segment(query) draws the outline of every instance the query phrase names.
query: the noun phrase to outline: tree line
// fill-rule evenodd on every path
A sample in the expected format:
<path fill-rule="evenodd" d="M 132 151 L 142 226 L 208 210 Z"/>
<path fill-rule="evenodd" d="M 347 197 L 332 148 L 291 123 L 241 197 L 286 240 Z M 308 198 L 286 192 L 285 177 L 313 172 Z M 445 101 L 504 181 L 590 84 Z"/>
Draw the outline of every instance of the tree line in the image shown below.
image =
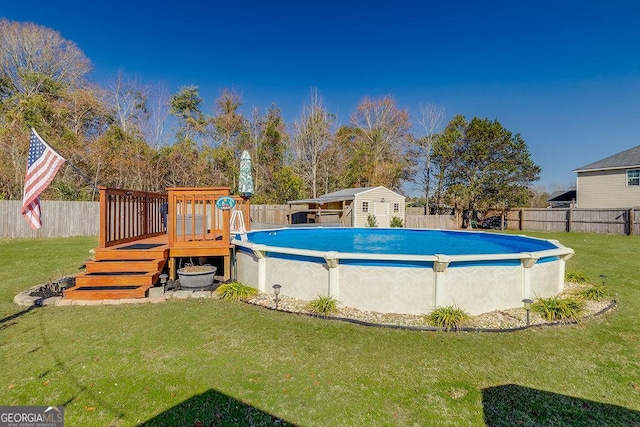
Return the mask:
<path fill-rule="evenodd" d="M 65 166 L 44 194 L 44 198 L 63 200 L 92 200 L 96 198 L 95 185 L 162 192 L 168 187 L 197 186 L 230 186 L 235 192 L 238 182 L 240 157 L 243 149 L 251 153 L 255 193 L 253 202 L 280 204 L 290 200 L 316 196 L 343 188 L 381 185 L 399 192 L 407 182 L 420 190 L 420 201 L 435 211 L 451 208 L 481 210 L 493 206 L 527 206 L 533 198 L 531 186 L 539 178 L 540 168 L 532 161 L 523 137 L 507 130 L 496 120 L 456 116 L 446 124 L 444 108 L 428 104 L 422 106 L 414 119 L 420 126 L 420 135 L 413 133 L 409 111 L 398 106 L 392 97 L 362 99 L 346 124 L 338 123 L 336 116 L 328 111 L 317 91 L 312 89 L 299 117 L 288 125 L 276 104 L 244 114 L 242 96 L 235 90 L 223 89 L 215 100 L 213 111 L 207 113 L 197 85 L 182 87 L 173 94 L 161 85 L 145 85 L 137 79 L 120 72 L 108 83 L 100 85 L 87 79 L 92 63 L 74 42 L 64 39 L 57 31 L 31 23 L 22 23 L 0 20 L 0 198 L 21 199 L 28 148 L 30 127 L 36 128 L 40 135 L 82 173 Z"/>

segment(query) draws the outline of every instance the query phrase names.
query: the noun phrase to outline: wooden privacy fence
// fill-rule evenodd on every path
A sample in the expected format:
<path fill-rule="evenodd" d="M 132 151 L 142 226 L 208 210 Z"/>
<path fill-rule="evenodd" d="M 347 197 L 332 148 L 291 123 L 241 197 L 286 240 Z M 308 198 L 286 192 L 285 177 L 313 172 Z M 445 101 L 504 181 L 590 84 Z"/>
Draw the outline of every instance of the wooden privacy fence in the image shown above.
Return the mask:
<path fill-rule="evenodd" d="M 640 235 L 640 210 L 632 208 L 590 209 L 567 208 L 565 209 L 522 209 L 510 211 L 507 215 L 509 229 L 528 231 L 551 231 L 586 232 L 604 234 Z"/>
<path fill-rule="evenodd" d="M 640 208 L 594 209 L 534 209 L 526 208 L 513 210 L 507 213 L 508 229 L 527 231 L 563 231 L 640 235 Z M 57 201 L 41 200 L 43 227 L 35 231 L 31 230 L 20 213 L 22 201 L 15 201 L 0 200 L 0 238 L 26 238 L 82 236 L 99 236 L 99 202 Z M 454 215 L 423 215 L 419 209 L 408 208 L 404 227 L 414 228 L 458 229 L 459 219 Z M 275 225 L 288 225 L 289 205 L 250 205 L 251 223 Z"/>
<path fill-rule="evenodd" d="M 632 208 L 590 209 L 548 209 L 522 208 L 507 212 L 506 216 L 508 229 L 526 231 L 552 231 L 585 232 L 604 234 L 623 234 L 640 235 L 640 210 Z M 459 229 L 460 215 L 424 215 L 424 208 L 407 207 L 404 226 L 410 228 Z M 251 205 L 251 222 L 274 225 L 288 225 L 291 212 L 288 205 Z"/>
<path fill-rule="evenodd" d="M 16 200 L 0 200 L 0 238 L 44 238 L 78 236 L 99 236 L 99 228 L 100 207 L 99 202 L 61 201 L 41 200 L 42 226 L 39 230 L 32 230 L 27 224 L 21 213 L 22 201 Z"/>
<path fill-rule="evenodd" d="M 409 228 L 442 229 L 458 229 L 458 218 L 454 215 L 412 215 L 406 214 L 404 227 Z"/>
<path fill-rule="evenodd" d="M 306 205 L 252 205 L 250 207 L 250 212 L 251 222 L 260 224 L 281 225 L 285 225 L 290 224 L 290 214 L 306 209 Z"/>
<path fill-rule="evenodd" d="M 454 214 L 448 215 L 444 214 L 438 215 L 426 215 L 426 207 L 405 207 L 405 218 L 404 227 L 409 228 L 444 229 L 459 229 L 460 219 L 459 215 Z"/>
<path fill-rule="evenodd" d="M 250 209 L 251 213 L 251 220 L 253 223 L 284 226 L 290 224 L 290 216 L 298 212 L 304 212 L 307 208 L 303 205 L 292 205 L 290 208 L 289 205 L 251 205 Z M 455 215 L 431 215 L 411 214 L 407 213 L 405 220 L 404 226 L 408 228 L 425 228 L 448 229 L 458 229 L 458 220 Z M 407 208 L 410 209 L 417 209 L 411 212 L 422 212 L 424 209 L 416 208 Z"/>

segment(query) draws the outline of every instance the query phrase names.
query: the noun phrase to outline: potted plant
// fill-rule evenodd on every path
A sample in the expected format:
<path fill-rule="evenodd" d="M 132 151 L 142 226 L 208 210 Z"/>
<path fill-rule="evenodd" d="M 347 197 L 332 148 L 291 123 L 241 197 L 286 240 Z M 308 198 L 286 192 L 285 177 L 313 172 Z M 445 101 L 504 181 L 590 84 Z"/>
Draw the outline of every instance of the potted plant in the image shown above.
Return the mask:
<path fill-rule="evenodd" d="M 212 285 L 214 281 L 214 277 L 217 269 L 217 267 L 206 264 L 204 265 L 189 265 L 177 270 L 181 287 L 186 288 L 200 288 Z"/>

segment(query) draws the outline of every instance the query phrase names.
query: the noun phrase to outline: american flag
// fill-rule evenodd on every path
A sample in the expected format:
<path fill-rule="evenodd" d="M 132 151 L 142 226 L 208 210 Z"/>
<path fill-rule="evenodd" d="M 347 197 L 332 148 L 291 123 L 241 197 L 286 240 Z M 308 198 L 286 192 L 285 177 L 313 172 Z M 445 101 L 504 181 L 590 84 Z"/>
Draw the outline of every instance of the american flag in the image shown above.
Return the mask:
<path fill-rule="evenodd" d="M 22 209 L 22 213 L 30 227 L 34 230 L 38 229 L 42 226 L 39 195 L 44 191 L 51 182 L 59 169 L 66 160 L 56 152 L 38 135 L 36 131 L 32 128 L 31 132 L 29 152 L 24 188 Z"/>

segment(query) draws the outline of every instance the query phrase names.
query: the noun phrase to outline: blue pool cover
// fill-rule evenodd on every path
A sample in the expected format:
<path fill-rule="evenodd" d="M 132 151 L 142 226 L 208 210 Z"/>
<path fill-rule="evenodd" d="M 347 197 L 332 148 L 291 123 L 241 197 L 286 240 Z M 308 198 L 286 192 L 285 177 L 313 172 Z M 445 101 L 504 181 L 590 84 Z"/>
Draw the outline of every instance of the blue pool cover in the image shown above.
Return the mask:
<path fill-rule="evenodd" d="M 541 251 L 558 248 L 549 241 L 522 236 L 491 233 L 442 230 L 387 229 L 365 228 L 294 228 L 287 229 L 256 231 L 248 233 L 248 242 L 276 247 L 352 253 L 423 255 L 433 255 L 438 254 L 449 255 L 504 254 Z"/>

